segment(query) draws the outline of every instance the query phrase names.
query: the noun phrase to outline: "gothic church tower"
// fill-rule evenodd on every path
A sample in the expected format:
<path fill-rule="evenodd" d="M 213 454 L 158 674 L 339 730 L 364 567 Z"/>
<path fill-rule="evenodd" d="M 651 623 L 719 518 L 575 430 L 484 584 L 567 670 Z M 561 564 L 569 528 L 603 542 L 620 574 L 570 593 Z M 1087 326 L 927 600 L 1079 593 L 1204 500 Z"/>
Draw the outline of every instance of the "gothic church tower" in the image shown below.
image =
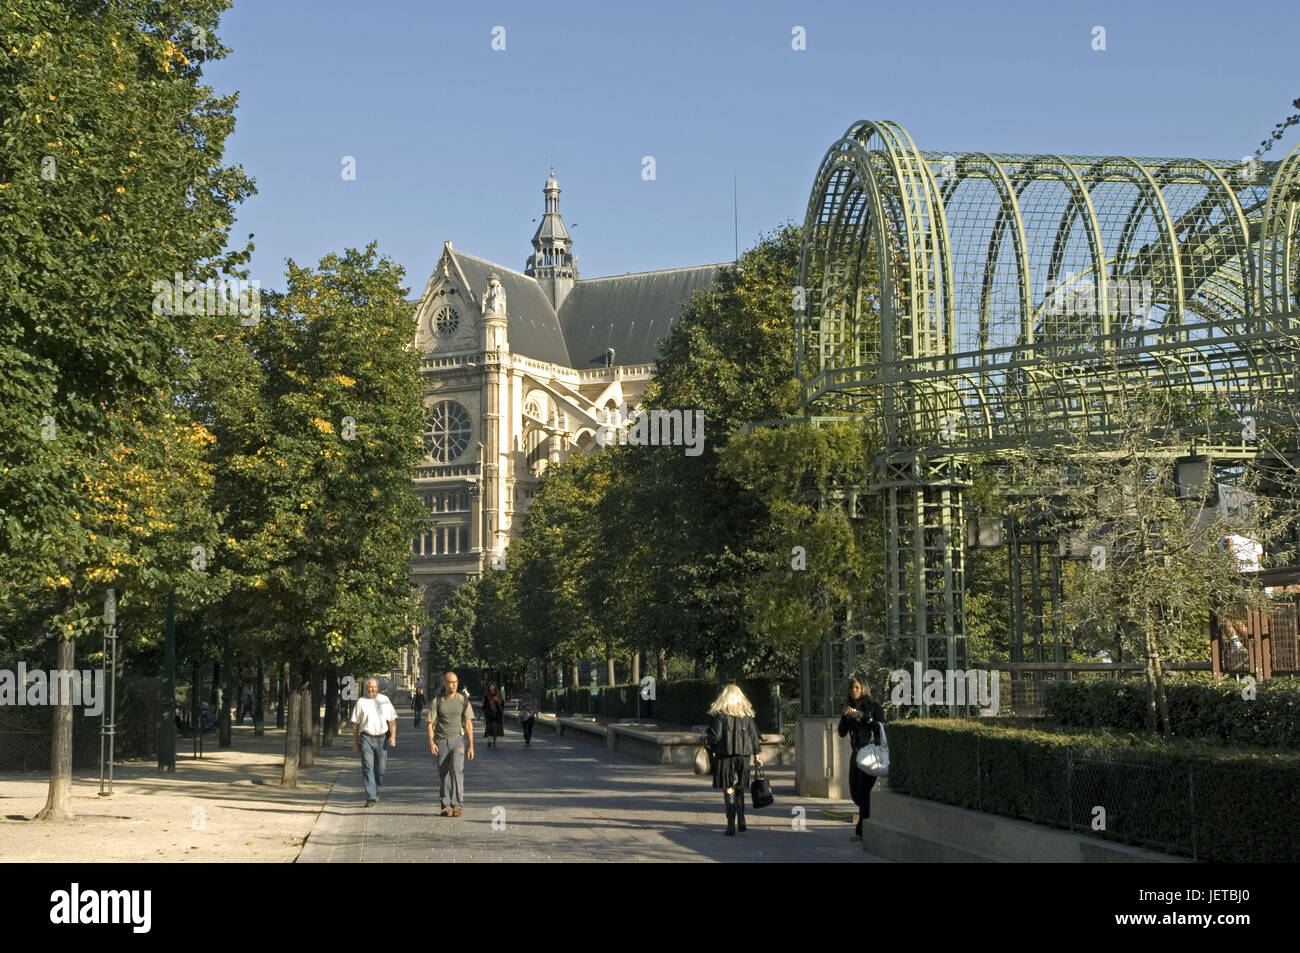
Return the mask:
<path fill-rule="evenodd" d="M 558 208 L 560 189 L 552 171 L 544 186 L 545 206 L 544 216 L 532 239 L 534 253 L 527 258 L 524 275 L 535 278 L 557 313 L 578 279 L 578 263 L 572 252 L 572 240 L 563 222 Z"/>

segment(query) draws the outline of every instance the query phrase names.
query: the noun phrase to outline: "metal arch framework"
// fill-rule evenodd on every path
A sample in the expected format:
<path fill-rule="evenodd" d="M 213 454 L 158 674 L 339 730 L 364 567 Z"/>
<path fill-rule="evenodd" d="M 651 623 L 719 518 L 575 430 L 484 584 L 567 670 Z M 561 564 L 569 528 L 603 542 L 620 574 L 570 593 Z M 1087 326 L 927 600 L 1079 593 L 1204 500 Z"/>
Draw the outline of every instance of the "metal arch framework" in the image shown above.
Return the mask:
<path fill-rule="evenodd" d="M 1297 393 L 1296 335 L 1300 330 L 1300 147 L 1280 162 L 921 152 L 897 123 L 860 121 L 829 148 L 818 171 L 805 218 L 800 276 L 804 308 L 796 313 L 796 371 L 808 415 L 849 415 L 879 430 L 886 450 L 875 467 L 885 508 L 889 636 L 915 640 L 916 658 L 934 667 L 965 668 L 961 460 L 964 455 L 1051 441 L 1082 432 L 1101 437 L 1112 431 L 1122 377 L 1211 395 L 1217 406 L 1247 413 L 1260 393 Z M 1250 456 L 1232 413 L 1218 425 L 1187 437 L 1221 456 Z"/>

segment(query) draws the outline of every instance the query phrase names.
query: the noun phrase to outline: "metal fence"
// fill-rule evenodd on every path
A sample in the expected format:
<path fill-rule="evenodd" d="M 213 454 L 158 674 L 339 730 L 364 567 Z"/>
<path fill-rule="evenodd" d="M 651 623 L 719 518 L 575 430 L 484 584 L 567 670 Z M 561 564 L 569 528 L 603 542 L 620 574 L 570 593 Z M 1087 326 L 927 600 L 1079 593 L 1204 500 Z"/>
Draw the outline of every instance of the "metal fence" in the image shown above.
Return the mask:
<path fill-rule="evenodd" d="M 1192 766 L 1155 764 L 1138 758 L 1113 758 L 1066 749 L 1036 754 L 1020 751 L 1014 759 L 992 758 L 978 738 L 975 747 L 978 784 L 975 809 L 1016 817 L 1164 852 L 1197 858 Z"/>
<path fill-rule="evenodd" d="M 781 699 L 778 709 L 778 729 L 784 745 L 794 745 L 796 741 L 798 722 L 801 715 L 801 699 Z"/>

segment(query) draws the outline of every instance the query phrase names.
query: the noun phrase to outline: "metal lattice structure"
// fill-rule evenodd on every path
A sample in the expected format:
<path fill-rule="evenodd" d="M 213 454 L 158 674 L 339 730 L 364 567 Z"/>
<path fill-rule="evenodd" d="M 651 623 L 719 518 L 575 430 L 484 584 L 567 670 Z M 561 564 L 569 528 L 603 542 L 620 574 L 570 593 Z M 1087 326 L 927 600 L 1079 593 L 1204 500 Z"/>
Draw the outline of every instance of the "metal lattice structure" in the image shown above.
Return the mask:
<path fill-rule="evenodd" d="M 849 415 L 879 429 L 886 451 L 876 465 L 885 516 L 889 637 L 915 640 L 915 658 L 935 668 L 965 668 L 962 496 L 958 465 L 964 455 L 1033 444 L 1081 433 L 1103 438 L 1115 425 L 1119 376 L 1205 393 L 1221 408 L 1220 423 L 1196 435 L 1201 446 L 1224 457 L 1250 456 L 1237 415 L 1253 413 L 1259 394 L 1296 394 L 1300 388 L 1294 344 L 1300 313 L 1300 148 L 1279 162 L 922 152 L 896 123 L 861 121 L 830 147 L 817 174 L 805 221 L 797 310 L 796 367 L 808 413 Z"/>

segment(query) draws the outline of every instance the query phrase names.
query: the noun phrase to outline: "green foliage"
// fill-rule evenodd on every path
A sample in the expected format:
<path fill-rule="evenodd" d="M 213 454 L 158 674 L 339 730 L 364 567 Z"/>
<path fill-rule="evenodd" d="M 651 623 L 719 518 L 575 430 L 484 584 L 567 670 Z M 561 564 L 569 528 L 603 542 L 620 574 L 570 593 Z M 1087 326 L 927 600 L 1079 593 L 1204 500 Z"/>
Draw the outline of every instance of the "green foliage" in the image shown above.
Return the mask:
<path fill-rule="evenodd" d="M 708 709 L 719 695 L 722 687 L 717 680 L 689 680 L 656 684 L 656 697 L 652 709 L 655 721 L 686 726 L 704 724 L 709 721 Z M 772 693 L 776 680 L 764 678 L 746 678 L 737 683 L 755 709 L 756 718 L 760 732 L 775 732 L 779 716 L 772 703 Z"/>
<path fill-rule="evenodd" d="M 721 470 L 721 453 L 743 423 L 791 415 L 794 406 L 791 292 L 798 279 L 799 229 L 790 226 L 769 237 L 743 255 L 738 269 L 723 269 L 712 290 L 698 294 L 661 346 L 661 356 L 644 402 L 647 408 L 686 408 L 704 411 L 706 439 L 703 455 L 687 458 L 679 448 L 629 447 L 601 451 L 617 459 L 611 487 L 599 503 L 598 516 L 606 545 L 590 579 L 589 591 L 602 595 L 590 601 L 594 616 L 624 644 L 710 661 L 732 674 L 788 668 L 791 660 L 753 630 L 746 608 L 753 577 L 769 554 L 760 538 L 767 512 L 758 496 Z"/>
<path fill-rule="evenodd" d="M 609 487 L 614 460 L 609 450 L 589 455 L 576 454 L 558 466 L 548 468 L 542 486 L 530 505 L 525 518 L 522 537 L 512 543 L 507 560 L 510 591 L 516 596 L 516 616 L 527 656 L 538 657 L 549 654 L 564 658 L 591 657 L 603 651 L 611 640 L 609 626 L 597 623 L 609 619 L 602 602 L 617 598 L 616 592 L 600 592 L 589 585 L 599 559 L 603 558 L 603 540 L 609 538 L 598 517 L 597 506 Z M 488 665 L 503 664 L 507 659 L 485 654 Z"/>
<path fill-rule="evenodd" d="M 1300 749 L 1300 684 L 1290 680 L 1270 679 L 1257 685 L 1253 699 L 1243 698 L 1243 684 L 1231 679 L 1214 682 L 1172 679 L 1166 690 L 1174 736 L 1184 738 L 1197 738 L 1224 744 Z M 1084 681 L 1048 683 L 1045 688 L 1046 715 L 1063 725 L 1081 728 L 1105 728 L 1123 731 L 1141 731 L 1145 715 L 1146 695 L 1145 686 L 1130 680 L 1093 679 Z"/>
<path fill-rule="evenodd" d="M 513 673 L 523 670 L 530 656 L 522 631 L 516 598 L 507 572 L 489 571 L 477 581 L 474 618 L 471 630 L 475 653 L 478 657 L 487 661 L 487 667 Z"/>
<path fill-rule="evenodd" d="M 476 668 L 483 664 L 477 655 L 474 643 L 478 580 L 471 580 L 456 589 L 451 598 L 438 614 L 435 624 L 431 627 L 429 665 L 429 678 L 436 683 L 445 671 L 469 667 Z"/>
<path fill-rule="evenodd" d="M 891 791 L 991 813 L 1089 832 L 1094 805 L 1105 807 L 1108 828 L 1098 836 L 1223 862 L 1295 862 L 1300 860 L 1300 842 L 1292 835 L 1300 813 L 1300 755 L 1236 751 L 1187 742 L 1172 743 L 1131 735 L 1050 733 L 930 719 L 889 725 Z"/>
<path fill-rule="evenodd" d="M 720 452 L 744 422 L 788 415 L 793 406 L 793 332 L 790 294 L 798 279 L 799 231 L 790 226 L 745 254 L 738 269 L 723 269 L 713 290 L 697 295 L 661 346 L 661 356 L 644 407 L 701 409 L 706 417 L 703 455 L 687 458 L 678 447 L 608 447 L 548 469 L 526 517 L 523 536 L 512 544 L 508 574 L 532 656 L 567 658 L 616 656 L 640 649 L 714 662 L 727 672 L 790 670 L 790 654 L 754 630 L 745 605 L 755 588 L 753 578 L 770 556 L 770 541 L 759 538 L 768 516 L 759 496 L 722 471 Z"/>
<path fill-rule="evenodd" d="M 760 569 L 750 577 L 746 599 L 747 622 L 766 647 L 796 662 L 799 651 L 813 646 L 844 617 L 845 606 L 855 607 L 859 621 L 872 609 L 879 616 L 882 572 L 878 509 L 871 519 L 849 518 L 859 492 L 866 499 L 866 470 L 873 451 L 860 428 L 851 423 L 817 427 L 799 426 L 757 430 L 732 438 L 723 455 L 721 471 L 760 496 L 767 510 L 767 523 L 756 533 L 753 546 L 760 555 Z"/>
<path fill-rule="evenodd" d="M 1112 363 L 1107 373 L 1116 384 L 1106 403 L 1115 428 L 1105 441 L 1081 433 L 1057 446 L 1023 448 L 1008 457 L 1002 479 L 1015 490 L 1006 509 L 1025 534 L 1075 542 L 1090 562 L 1068 565 L 1064 574 L 1064 620 L 1092 651 L 1110 651 L 1115 644 L 1126 658 L 1145 658 L 1155 703 L 1147 708 L 1147 729 L 1155 730 L 1157 709 L 1166 732 L 1170 730 L 1162 670 L 1164 660 L 1189 661 L 1204 657 L 1209 610 L 1262 609 L 1266 596 L 1252 577 L 1242 572 L 1237 555 L 1218 545 L 1221 538 L 1235 534 L 1259 542 L 1266 550 L 1289 531 L 1290 518 L 1263 495 L 1236 513 L 1220 513 L 1210 505 L 1211 480 L 1199 493 L 1178 498 L 1171 459 L 1151 449 L 1168 446 L 1177 434 L 1205 432 L 1215 411 L 1202 395 L 1191 395 L 1126 376 Z M 1261 470 L 1246 466 L 1220 478 L 1235 480 L 1235 492 L 1251 493 L 1259 488 Z"/>
<path fill-rule="evenodd" d="M 289 264 L 287 293 L 271 296 L 259 325 L 241 330 L 230 347 L 247 349 L 259 371 L 257 389 L 246 394 L 249 405 L 217 402 L 218 503 L 225 515 L 223 564 L 238 572 L 239 584 L 220 614 L 237 619 L 242 630 L 273 657 L 296 657 L 316 666 L 336 666 L 346 670 L 374 670 L 392 662 L 422 616 L 413 600 L 409 578 L 410 542 L 425 512 L 410 488 L 410 472 L 421 455 L 418 439 L 424 421 L 418 356 L 410 347 L 411 319 L 398 265 L 378 256 L 374 245 L 323 258 L 317 271 Z"/>
<path fill-rule="evenodd" d="M 16 0 L 0 11 L 0 224 L 0 414 L 14 429 L 0 450 L 0 577 L 7 581 L 0 598 L 20 616 L 43 616 L 49 629 L 66 638 L 86 632 L 109 583 L 139 596 L 185 580 L 176 551 L 185 535 L 195 545 L 213 535 L 211 520 L 195 519 L 205 474 L 173 439 L 188 426 L 171 402 L 190 372 L 184 358 L 202 319 L 181 315 L 160 319 L 152 313 L 154 281 L 237 275 L 251 248 L 224 252 L 236 206 L 253 188 L 241 169 L 221 165 L 225 140 L 233 129 L 235 96 L 219 97 L 201 83 L 201 64 L 226 54 L 215 32 L 226 3 L 214 0 L 66 4 L 44 0 Z M 105 530 L 129 495 L 151 507 L 175 508 L 166 517 L 131 525 L 127 535 Z M 187 457 L 167 467 L 169 450 Z M 201 30 L 204 51 L 189 45 Z"/>

